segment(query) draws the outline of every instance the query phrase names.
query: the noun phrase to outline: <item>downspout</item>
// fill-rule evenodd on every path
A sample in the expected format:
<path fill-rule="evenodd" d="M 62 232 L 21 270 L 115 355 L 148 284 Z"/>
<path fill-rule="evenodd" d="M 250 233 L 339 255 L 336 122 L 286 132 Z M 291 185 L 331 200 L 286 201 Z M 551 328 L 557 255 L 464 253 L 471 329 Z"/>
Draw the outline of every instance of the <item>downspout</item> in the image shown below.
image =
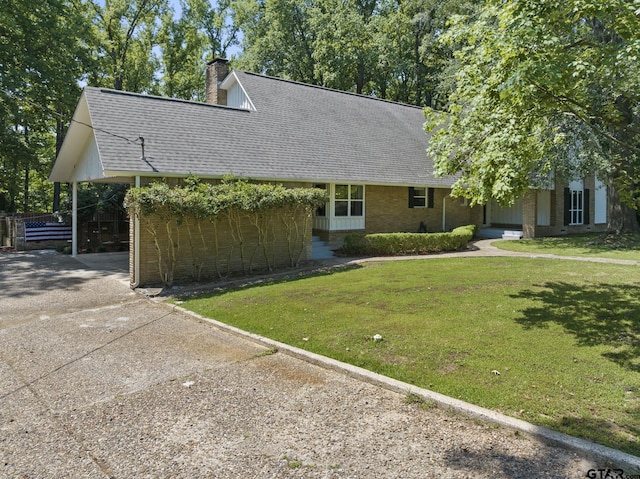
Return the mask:
<path fill-rule="evenodd" d="M 446 230 L 446 196 L 443 197 L 442 216 L 442 231 L 445 232 Z"/>
<path fill-rule="evenodd" d="M 72 257 L 77 257 L 78 249 L 78 240 L 77 229 L 78 225 L 77 216 L 77 183 L 75 180 L 72 184 Z"/>
<path fill-rule="evenodd" d="M 131 289 L 135 289 L 139 286 L 140 280 L 140 222 L 139 217 L 136 213 L 134 216 L 134 270 L 133 281 L 130 285 Z M 135 187 L 139 188 L 141 184 L 140 180 L 140 176 L 135 176 Z"/>

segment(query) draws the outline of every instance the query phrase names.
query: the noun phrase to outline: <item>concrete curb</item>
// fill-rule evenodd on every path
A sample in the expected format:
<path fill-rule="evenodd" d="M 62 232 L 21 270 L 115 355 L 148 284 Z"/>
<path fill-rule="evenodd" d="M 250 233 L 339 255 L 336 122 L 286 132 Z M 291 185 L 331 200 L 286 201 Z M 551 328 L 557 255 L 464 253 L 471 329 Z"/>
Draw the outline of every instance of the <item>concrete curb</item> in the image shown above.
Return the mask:
<path fill-rule="evenodd" d="M 491 422 L 532 435 L 546 442 L 556 445 L 605 461 L 607 466 L 618 468 L 631 469 L 636 473 L 640 472 L 640 457 L 635 456 L 604 446 L 517 419 L 453 398 L 381 375 L 356 366 L 345 363 L 251 333 L 190 311 L 177 305 L 173 305 L 162 302 L 167 306 L 200 320 L 205 321 L 220 329 L 271 348 L 277 348 L 278 351 L 318 366 L 345 374 L 359 380 L 402 394 L 410 393 L 419 395 L 440 405 L 472 417 Z"/>

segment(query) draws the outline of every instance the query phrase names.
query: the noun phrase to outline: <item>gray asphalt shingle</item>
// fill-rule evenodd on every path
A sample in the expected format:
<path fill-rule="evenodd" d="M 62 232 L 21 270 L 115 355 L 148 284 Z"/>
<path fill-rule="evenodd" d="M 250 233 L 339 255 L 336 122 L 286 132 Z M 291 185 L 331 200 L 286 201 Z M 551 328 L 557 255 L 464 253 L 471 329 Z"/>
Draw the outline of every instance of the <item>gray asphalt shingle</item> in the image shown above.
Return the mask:
<path fill-rule="evenodd" d="M 244 72 L 236 71 L 236 75 L 256 107 L 255 111 L 149 96 L 96 88 L 86 88 L 85 92 L 101 158 L 105 171 L 142 174 L 178 175 L 193 174 L 209 177 L 218 177 L 229 174 L 256 179 L 295 180 L 411 185 L 451 186 L 453 178 L 434 178 L 432 164 L 426 153 L 428 138 L 422 128 L 424 117 L 420 108 Z M 139 136 L 144 137 L 146 162 L 142 160 Z"/>

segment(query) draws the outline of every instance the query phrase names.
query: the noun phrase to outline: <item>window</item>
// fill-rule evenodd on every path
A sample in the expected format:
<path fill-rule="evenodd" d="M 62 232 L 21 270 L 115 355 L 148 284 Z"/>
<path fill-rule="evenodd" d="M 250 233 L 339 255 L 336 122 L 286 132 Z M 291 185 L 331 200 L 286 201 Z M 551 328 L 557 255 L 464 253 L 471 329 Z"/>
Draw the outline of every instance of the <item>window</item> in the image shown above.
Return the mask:
<path fill-rule="evenodd" d="M 363 216 L 364 208 L 364 187 L 361 185 L 335 185 L 335 192 L 334 197 L 335 201 L 334 208 L 334 215 L 337 217 L 356 217 Z"/>
<path fill-rule="evenodd" d="M 569 211 L 570 219 L 569 224 L 576 225 L 583 224 L 583 190 L 570 190 L 570 198 Z"/>
<path fill-rule="evenodd" d="M 434 188 L 416 187 L 409 187 L 409 208 L 434 208 Z"/>
<path fill-rule="evenodd" d="M 578 225 L 589 224 L 590 220 L 589 215 L 589 190 L 583 188 L 583 181 L 572 181 L 569 186 L 569 188 L 565 188 L 564 195 L 564 225 Z"/>

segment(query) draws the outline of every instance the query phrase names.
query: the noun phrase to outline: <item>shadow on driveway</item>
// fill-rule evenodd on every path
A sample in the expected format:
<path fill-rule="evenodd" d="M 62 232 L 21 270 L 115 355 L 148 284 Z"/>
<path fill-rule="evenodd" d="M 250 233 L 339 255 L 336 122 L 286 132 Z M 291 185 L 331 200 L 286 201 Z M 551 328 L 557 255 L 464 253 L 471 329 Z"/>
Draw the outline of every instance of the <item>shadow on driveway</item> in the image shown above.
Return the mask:
<path fill-rule="evenodd" d="M 123 258 L 126 264 L 126 253 L 101 254 L 95 257 L 78 260 L 51 250 L 0 253 L 0 301 L 2 305 L 0 312 L 0 329 L 16 322 L 22 322 L 34 316 L 43 316 L 74 311 L 80 309 L 118 303 L 135 295 L 130 289 L 127 269 L 123 269 Z"/>

